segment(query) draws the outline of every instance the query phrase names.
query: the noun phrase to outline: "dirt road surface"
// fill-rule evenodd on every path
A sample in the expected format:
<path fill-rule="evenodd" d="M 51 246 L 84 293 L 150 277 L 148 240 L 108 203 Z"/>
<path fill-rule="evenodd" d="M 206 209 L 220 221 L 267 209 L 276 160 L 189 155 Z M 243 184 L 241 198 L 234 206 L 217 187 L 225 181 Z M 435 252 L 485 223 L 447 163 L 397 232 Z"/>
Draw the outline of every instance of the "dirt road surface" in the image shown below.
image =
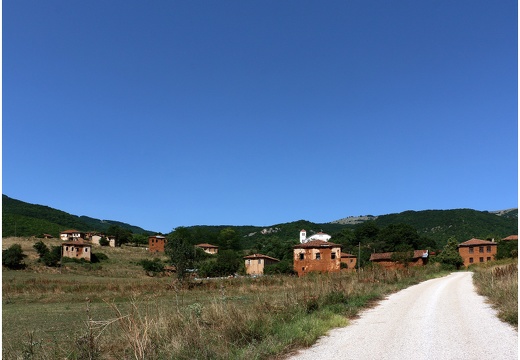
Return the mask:
<path fill-rule="evenodd" d="M 518 360 L 518 333 L 514 328 L 498 319 L 494 310 L 485 302 L 485 298 L 476 293 L 473 285 L 471 272 L 458 272 L 445 277 L 424 282 L 391 295 L 374 308 L 364 312 L 347 327 L 333 330 L 312 347 L 301 351 L 288 359 L 293 360 L 340 359 L 365 360 L 380 359 L 403 360 L 409 359 L 418 360 L 460 360 L 483 359 Z"/>

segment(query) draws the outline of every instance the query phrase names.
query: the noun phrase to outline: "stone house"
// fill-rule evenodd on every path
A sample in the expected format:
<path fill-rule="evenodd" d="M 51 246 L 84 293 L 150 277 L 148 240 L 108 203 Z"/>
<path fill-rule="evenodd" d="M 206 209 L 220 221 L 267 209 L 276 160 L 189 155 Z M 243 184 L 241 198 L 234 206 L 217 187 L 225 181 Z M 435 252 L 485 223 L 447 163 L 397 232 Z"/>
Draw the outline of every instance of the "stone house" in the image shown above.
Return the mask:
<path fill-rule="evenodd" d="M 167 242 L 166 238 L 164 236 L 160 235 L 156 235 L 154 236 L 149 236 L 149 244 L 148 248 L 150 253 L 154 253 L 163 252 L 165 251 L 165 246 Z"/>
<path fill-rule="evenodd" d="M 340 272 L 341 254 L 341 245 L 322 240 L 312 240 L 307 242 L 296 245 L 293 248 L 294 271 L 298 273 L 298 276 L 302 276 L 309 272 Z"/>
<path fill-rule="evenodd" d="M 468 266 L 477 263 L 481 263 L 489 261 L 494 260 L 495 256 L 497 253 L 497 243 L 493 241 L 482 240 L 473 238 L 458 245 L 458 251 L 464 262 L 464 266 Z"/>
<path fill-rule="evenodd" d="M 384 253 L 372 253 L 369 260 L 374 263 L 376 263 L 385 268 L 390 269 L 404 268 L 405 264 L 395 259 L 397 255 L 398 257 L 398 253 L 390 252 L 386 252 Z M 429 259 L 429 250 L 414 250 L 411 255 L 411 259 L 406 266 L 423 266 L 427 264 Z"/>
<path fill-rule="evenodd" d="M 244 257 L 245 261 L 245 267 L 247 275 L 263 275 L 265 267 L 279 262 L 280 260 L 266 255 L 258 254 L 254 254 Z"/>
<path fill-rule="evenodd" d="M 62 257 L 65 257 L 79 259 L 84 259 L 91 262 L 91 253 L 92 247 L 91 243 L 81 238 L 77 240 L 69 241 L 62 243 Z"/>
<path fill-rule="evenodd" d="M 218 246 L 213 245 L 205 243 L 201 243 L 203 244 L 197 244 L 196 247 L 198 247 L 204 250 L 204 252 L 214 255 L 218 253 Z"/>

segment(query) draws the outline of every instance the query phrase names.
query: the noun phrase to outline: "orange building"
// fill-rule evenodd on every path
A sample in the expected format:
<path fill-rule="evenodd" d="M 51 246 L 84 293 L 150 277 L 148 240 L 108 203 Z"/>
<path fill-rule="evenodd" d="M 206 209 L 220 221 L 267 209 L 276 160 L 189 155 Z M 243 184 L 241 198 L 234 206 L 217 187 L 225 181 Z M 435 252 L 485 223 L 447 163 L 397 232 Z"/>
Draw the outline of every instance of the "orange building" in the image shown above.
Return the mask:
<path fill-rule="evenodd" d="M 357 257 L 354 255 L 347 253 L 341 253 L 341 263 L 345 265 L 343 265 L 343 269 L 351 270 L 355 270 L 356 269 L 357 261 Z"/>
<path fill-rule="evenodd" d="M 312 240 L 294 246 L 294 271 L 298 273 L 298 277 L 310 272 L 340 272 L 341 252 L 341 245 L 321 240 Z"/>
<path fill-rule="evenodd" d="M 245 267 L 247 275 L 263 275 L 265 267 L 279 262 L 280 260 L 265 255 L 259 254 L 254 254 L 244 257 L 245 261 Z"/>
<path fill-rule="evenodd" d="M 468 266 L 472 264 L 485 262 L 493 260 L 497 252 L 497 243 L 493 241 L 489 241 L 477 239 L 473 238 L 458 245 L 458 251 L 464 262 L 464 266 Z"/>
<path fill-rule="evenodd" d="M 405 264 L 396 260 L 393 252 L 387 252 L 383 253 L 373 253 L 370 257 L 370 261 L 386 268 L 391 269 L 404 268 Z M 428 250 L 414 250 L 413 252 L 411 261 L 408 262 L 407 266 L 422 266 L 428 263 L 429 254 Z"/>
<path fill-rule="evenodd" d="M 150 236 L 149 239 L 149 252 L 151 253 L 164 252 L 167 241 L 165 237 L 160 235 L 156 235 L 154 236 Z"/>

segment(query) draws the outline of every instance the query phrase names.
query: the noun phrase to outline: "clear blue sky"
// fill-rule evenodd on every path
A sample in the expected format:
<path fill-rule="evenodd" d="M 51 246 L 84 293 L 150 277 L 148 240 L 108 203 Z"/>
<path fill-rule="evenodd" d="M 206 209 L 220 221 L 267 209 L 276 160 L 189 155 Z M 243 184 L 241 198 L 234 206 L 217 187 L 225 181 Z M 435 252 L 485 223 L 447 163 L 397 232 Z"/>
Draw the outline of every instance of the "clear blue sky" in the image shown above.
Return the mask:
<path fill-rule="evenodd" d="M 2 192 L 15 199 L 49 206 L 74 214 L 126 222 L 163 233 L 183 225 L 270 225 L 302 219 L 324 223 L 352 215 L 376 215 L 413 210 L 467 208 L 479 210 L 499 210 L 518 206 L 518 167 L 517 2 L 512 0 L 340 1 L 103 1 L 3 0 L 3 160 Z"/>

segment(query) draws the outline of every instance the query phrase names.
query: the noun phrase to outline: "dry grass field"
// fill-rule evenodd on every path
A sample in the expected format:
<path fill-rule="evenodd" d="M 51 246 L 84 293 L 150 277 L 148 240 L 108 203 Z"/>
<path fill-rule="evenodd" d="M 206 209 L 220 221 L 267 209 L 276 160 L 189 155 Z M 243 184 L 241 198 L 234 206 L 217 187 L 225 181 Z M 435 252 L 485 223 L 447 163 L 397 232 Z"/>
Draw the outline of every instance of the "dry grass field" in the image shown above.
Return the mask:
<path fill-rule="evenodd" d="M 20 243 L 27 256 L 27 269 L 15 271 L 4 269 L 2 273 L 2 353 L 4 359 L 256 359 L 277 358 L 297 348 L 309 346 L 333 327 L 343 326 L 362 309 L 388 294 L 419 282 L 442 274 L 438 266 L 431 266 L 394 271 L 384 271 L 377 267 L 366 268 L 360 274 L 347 272 L 333 275 L 312 274 L 302 278 L 287 276 L 242 277 L 228 279 L 192 280 L 188 286 L 182 286 L 171 276 L 148 277 L 137 261 L 153 257 L 143 248 L 126 247 L 118 248 L 95 247 L 92 252 L 106 254 L 109 258 L 96 264 L 67 263 L 61 268 L 48 268 L 39 263 L 33 245 L 38 239 L 6 238 L 1 245 L 4 249 L 14 243 Z M 57 240 L 45 240 L 48 245 L 59 244 Z"/>

